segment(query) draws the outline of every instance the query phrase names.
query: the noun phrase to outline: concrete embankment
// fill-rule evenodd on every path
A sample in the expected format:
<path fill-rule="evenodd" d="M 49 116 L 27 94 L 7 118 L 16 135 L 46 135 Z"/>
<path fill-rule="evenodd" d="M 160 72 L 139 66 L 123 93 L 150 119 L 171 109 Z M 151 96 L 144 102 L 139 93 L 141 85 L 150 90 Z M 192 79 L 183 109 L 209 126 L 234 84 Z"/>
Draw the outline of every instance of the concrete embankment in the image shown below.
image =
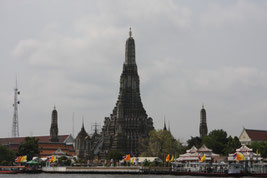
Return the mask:
<path fill-rule="evenodd" d="M 81 173 L 102 174 L 140 174 L 143 172 L 141 167 L 43 167 L 42 170 L 43 172 L 52 173 Z"/>

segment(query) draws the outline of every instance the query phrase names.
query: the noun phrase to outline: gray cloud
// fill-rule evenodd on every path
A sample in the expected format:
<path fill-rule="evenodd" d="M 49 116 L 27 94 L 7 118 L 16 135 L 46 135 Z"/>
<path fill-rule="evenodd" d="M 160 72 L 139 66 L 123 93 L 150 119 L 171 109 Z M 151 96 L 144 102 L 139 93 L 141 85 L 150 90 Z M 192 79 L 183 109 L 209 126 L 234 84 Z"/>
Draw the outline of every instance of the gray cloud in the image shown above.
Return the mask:
<path fill-rule="evenodd" d="M 134 37 L 136 41 L 137 61 L 141 84 L 141 94 L 143 102 L 148 114 L 153 117 L 156 128 L 162 128 L 164 115 L 170 122 L 173 134 L 184 141 L 191 136 L 198 135 L 199 114 L 203 101 L 207 110 L 207 120 L 209 130 L 221 128 L 233 135 L 239 135 L 243 126 L 258 129 L 267 129 L 266 113 L 267 105 L 266 88 L 266 69 L 267 23 L 267 3 L 263 1 L 204 1 L 200 2 L 190 1 L 146 1 L 76 1 L 62 1 L 52 2 L 40 1 L 17 2 L 1 1 L 0 10 L 0 26 L 2 30 L 0 46 L 2 50 L 0 63 L 1 69 L 0 106 L 1 122 L 0 137 L 11 135 L 12 106 L 13 96 L 12 90 L 17 72 L 22 94 L 20 98 L 19 118 L 21 135 L 39 135 L 48 134 L 52 108 L 55 103 L 59 112 L 59 126 L 60 134 L 72 132 L 72 115 L 75 111 L 75 129 L 77 133 L 80 128 L 82 115 L 84 116 L 87 130 L 91 130 L 90 124 L 94 122 L 102 123 L 105 116 L 109 116 L 115 104 L 119 89 L 119 79 L 124 59 L 125 40 L 128 36 L 128 27 L 132 27 Z"/>

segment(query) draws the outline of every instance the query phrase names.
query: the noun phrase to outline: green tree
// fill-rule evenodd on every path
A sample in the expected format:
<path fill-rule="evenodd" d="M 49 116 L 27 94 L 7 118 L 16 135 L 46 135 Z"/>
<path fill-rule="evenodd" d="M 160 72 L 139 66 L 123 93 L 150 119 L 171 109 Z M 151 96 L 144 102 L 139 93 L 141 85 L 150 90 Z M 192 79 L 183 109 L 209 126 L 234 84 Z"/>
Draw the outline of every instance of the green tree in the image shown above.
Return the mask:
<path fill-rule="evenodd" d="M 202 145 L 202 139 L 200 137 L 196 136 L 197 137 L 192 137 L 188 140 L 187 141 L 187 149 L 189 149 L 193 147 L 194 146 L 198 148 L 200 148 Z"/>
<path fill-rule="evenodd" d="M 71 164 L 71 159 L 69 159 L 65 156 L 61 156 L 63 157 L 59 157 L 58 160 L 58 164 L 61 166 L 70 166 Z"/>
<path fill-rule="evenodd" d="M 123 154 L 123 153 L 117 150 L 112 150 L 114 151 L 110 151 L 107 156 L 107 159 L 110 160 L 112 159 L 116 162 L 120 160 L 122 160 Z"/>
<path fill-rule="evenodd" d="M 32 160 L 33 156 L 37 156 L 40 152 L 38 145 L 38 142 L 39 140 L 32 137 L 26 137 L 24 142 L 23 142 L 19 145 L 18 154 L 19 155 L 27 155 L 27 160 Z"/>
<path fill-rule="evenodd" d="M 254 150 L 253 151 L 253 152 L 257 152 L 258 151 L 261 155 L 262 157 L 266 158 L 267 156 L 267 142 L 252 142 L 250 145 L 246 145 Z"/>
<path fill-rule="evenodd" d="M 235 150 L 241 147 L 241 144 L 238 138 L 238 137 L 235 136 L 233 139 L 230 135 L 227 139 L 228 140 L 226 146 L 224 150 L 224 154 L 227 155 L 230 153 L 233 153 L 237 151 Z"/>
<path fill-rule="evenodd" d="M 225 149 L 227 145 L 228 140 L 227 138 L 227 134 L 224 130 L 220 129 L 221 130 L 214 130 L 209 133 L 208 136 L 204 137 L 202 143 L 206 145 L 208 148 L 212 149 L 214 153 L 219 154 L 224 154 L 225 156 Z"/>
<path fill-rule="evenodd" d="M 15 152 L 7 147 L 3 145 L 0 145 L 0 164 L 3 165 L 12 165 L 12 162 L 14 162 L 14 160 L 16 157 Z"/>
<path fill-rule="evenodd" d="M 143 151 L 141 154 L 141 156 L 149 156 L 158 157 L 162 159 L 162 160 L 166 160 L 165 159 L 168 154 L 179 156 L 178 155 L 184 152 L 184 148 L 180 142 L 174 138 L 170 132 L 166 130 L 151 130 L 149 134 L 149 138 L 141 141 L 141 146 Z"/>

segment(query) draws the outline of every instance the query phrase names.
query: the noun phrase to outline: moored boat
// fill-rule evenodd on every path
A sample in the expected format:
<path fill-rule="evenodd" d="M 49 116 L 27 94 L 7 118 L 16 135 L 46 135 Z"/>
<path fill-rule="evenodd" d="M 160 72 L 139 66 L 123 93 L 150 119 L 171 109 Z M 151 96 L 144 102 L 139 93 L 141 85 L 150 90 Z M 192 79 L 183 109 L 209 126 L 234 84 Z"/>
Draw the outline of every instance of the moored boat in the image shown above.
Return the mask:
<path fill-rule="evenodd" d="M 0 174 L 10 174 L 23 173 L 25 170 L 25 166 L 0 166 Z"/>

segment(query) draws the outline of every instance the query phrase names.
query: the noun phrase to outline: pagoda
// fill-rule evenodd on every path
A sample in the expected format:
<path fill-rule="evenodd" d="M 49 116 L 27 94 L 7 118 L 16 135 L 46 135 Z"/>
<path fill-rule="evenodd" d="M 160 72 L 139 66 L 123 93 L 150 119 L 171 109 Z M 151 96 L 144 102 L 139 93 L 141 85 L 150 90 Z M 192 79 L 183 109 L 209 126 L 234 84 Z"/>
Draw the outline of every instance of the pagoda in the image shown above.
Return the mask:
<path fill-rule="evenodd" d="M 103 141 L 102 150 L 105 154 L 113 150 L 117 150 L 125 154 L 129 154 L 137 156 L 140 154 L 140 139 L 148 138 L 148 132 L 154 129 L 153 124 L 153 120 L 147 114 L 144 108 L 141 100 L 140 91 L 140 82 L 137 68 L 135 50 L 135 40 L 133 39 L 131 30 L 130 28 L 128 40 L 126 40 L 125 55 L 125 60 L 123 65 L 123 69 L 122 73 L 120 77 L 120 87 L 118 99 L 111 115 L 105 118 L 103 127 L 102 128 L 102 137 Z"/>

